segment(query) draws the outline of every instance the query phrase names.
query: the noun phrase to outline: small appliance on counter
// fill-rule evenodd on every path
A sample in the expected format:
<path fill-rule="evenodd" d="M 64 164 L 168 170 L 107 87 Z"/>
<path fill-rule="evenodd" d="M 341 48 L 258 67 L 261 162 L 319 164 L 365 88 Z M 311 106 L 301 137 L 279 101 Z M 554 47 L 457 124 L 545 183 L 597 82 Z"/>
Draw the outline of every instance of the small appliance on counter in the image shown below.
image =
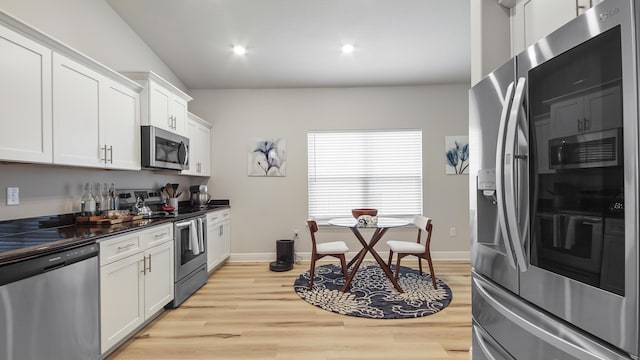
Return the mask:
<path fill-rule="evenodd" d="M 161 191 L 142 189 L 124 189 L 118 190 L 119 204 L 122 209 L 130 210 L 132 213 L 141 215 L 145 218 L 154 218 L 177 217 L 177 209 L 173 208 L 167 208 Z"/>
<path fill-rule="evenodd" d="M 190 200 L 191 206 L 200 208 L 207 207 L 208 203 L 211 198 L 210 194 L 208 194 L 208 190 L 207 185 L 196 185 L 190 187 Z"/>

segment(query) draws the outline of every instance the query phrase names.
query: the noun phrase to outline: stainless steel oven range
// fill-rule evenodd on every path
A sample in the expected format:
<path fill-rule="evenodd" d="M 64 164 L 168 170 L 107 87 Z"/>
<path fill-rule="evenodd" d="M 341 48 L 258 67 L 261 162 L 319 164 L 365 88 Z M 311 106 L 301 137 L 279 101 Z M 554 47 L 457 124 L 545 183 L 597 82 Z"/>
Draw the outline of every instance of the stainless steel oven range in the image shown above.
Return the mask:
<path fill-rule="evenodd" d="M 174 224 L 175 248 L 175 293 L 174 300 L 166 306 L 169 308 L 175 308 L 182 304 L 185 300 L 206 283 L 208 279 L 207 264 L 207 237 L 206 215 L 200 215 L 192 217 L 184 218 L 180 217 Z"/>

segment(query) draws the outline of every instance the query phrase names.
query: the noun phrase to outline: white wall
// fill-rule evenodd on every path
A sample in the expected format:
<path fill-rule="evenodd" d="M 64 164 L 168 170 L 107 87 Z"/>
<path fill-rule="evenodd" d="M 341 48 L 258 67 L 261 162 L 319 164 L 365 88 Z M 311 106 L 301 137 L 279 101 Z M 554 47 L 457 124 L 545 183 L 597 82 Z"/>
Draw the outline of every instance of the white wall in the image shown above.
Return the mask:
<path fill-rule="evenodd" d="M 188 188 L 192 181 L 189 177 L 163 172 L 141 171 L 112 171 L 58 166 L 0 163 L 0 221 L 5 220 L 48 215 L 72 213 L 80 211 L 80 200 L 85 182 L 98 183 L 115 183 L 117 188 L 158 189 L 167 183 L 180 183 L 180 191 L 185 191 L 180 200 L 187 200 Z M 20 206 L 6 206 L 6 187 L 20 187 Z"/>
<path fill-rule="evenodd" d="M 171 70 L 119 16 L 104 0 L 0 0 L 0 10 L 45 33 L 107 66 L 117 71 L 144 71 L 151 70 L 183 90 L 187 89 L 182 82 Z"/>
<path fill-rule="evenodd" d="M 7 13 L 40 30 L 105 65 L 115 70 L 153 70 L 178 86 L 184 88 L 183 84 L 155 54 L 103 0 L 0 0 L 0 10 Z M 79 200 L 84 182 L 115 182 L 118 187 L 123 188 L 141 187 L 146 188 L 157 187 L 168 182 L 183 184 L 187 186 L 196 180 L 171 174 L 146 171 L 112 171 L 52 166 L 0 163 L 0 220 L 74 212 L 79 210 Z M 6 190 L 7 186 L 20 186 L 20 206 L 6 206 Z M 6 130 L 11 128 L 11 122 L 20 120 L 0 118 L 0 122 Z"/>
<path fill-rule="evenodd" d="M 302 237 L 296 244 L 296 252 L 310 252 L 310 243 L 307 225 L 307 163 L 306 134 L 308 130 L 416 128 L 423 128 L 424 192 L 424 214 L 434 218 L 433 252 L 435 257 L 468 258 L 469 245 L 468 212 L 468 175 L 454 176 L 444 174 L 444 136 L 449 135 L 468 135 L 468 84 L 434 86 L 314 89 L 232 90 L 195 90 L 190 93 L 194 98 L 189 107 L 191 111 L 212 122 L 212 176 L 209 182 L 209 189 L 214 198 L 229 198 L 232 206 L 232 253 L 248 259 L 275 252 L 275 241 L 279 239 L 292 239 L 294 229 L 299 229 Z M 287 177 L 247 177 L 248 139 L 256 137 L 283 137 L 287 147 Z M 352 249 L 360 247 L 350 231 L 322 227 L 320 239 L 330 237 L 347 241 Z M 393 229 L 388 232 L 384 240 L 400 236 L 404 239 L 415 240 L 415 231 Z M 457 237 L 449 237 L 449 227 L 457 227 Z"/>
<path fill-rule="evenodd" d="M 508 60 L 510 57 L 511 40 L 510 35 L 510 10 L 502 6 L 495 0 L 470 0 L 471 39 L 471 84 L 475 84 L 485 76 Z"/>

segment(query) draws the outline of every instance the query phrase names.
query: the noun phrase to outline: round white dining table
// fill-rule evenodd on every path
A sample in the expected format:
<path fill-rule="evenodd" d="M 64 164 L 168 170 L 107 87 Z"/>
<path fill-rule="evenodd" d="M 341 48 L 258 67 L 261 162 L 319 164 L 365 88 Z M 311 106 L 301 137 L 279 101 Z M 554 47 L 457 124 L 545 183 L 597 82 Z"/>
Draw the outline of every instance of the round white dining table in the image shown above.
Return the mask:
<path fill-rule="evenodd" d="M 348 263 L 347 268 L 349 268 L 355 263 L 344 284 L 341 290 L 343 292 L 348 289 L 358 269 L 362 263 L 368 251 L 374 258 L 399 293 L 404 292 L 393 275 L 388 265 L 386 264 L 375 250 L 374 247 L 384 235 L 389 228 L 400 227 L 410 224 L 408 220 L 396 218 L 383 217 L 379 217 L 376 224 L 360 224 L 354 217 L 348 218 L 335 218 L 328 221 L 329 225 L 341 227 L 349 227 L 363 247 L 353 259 Z M 375 230 L 368 242 L 361 234 L 360 229 L 375 229 Z"/>

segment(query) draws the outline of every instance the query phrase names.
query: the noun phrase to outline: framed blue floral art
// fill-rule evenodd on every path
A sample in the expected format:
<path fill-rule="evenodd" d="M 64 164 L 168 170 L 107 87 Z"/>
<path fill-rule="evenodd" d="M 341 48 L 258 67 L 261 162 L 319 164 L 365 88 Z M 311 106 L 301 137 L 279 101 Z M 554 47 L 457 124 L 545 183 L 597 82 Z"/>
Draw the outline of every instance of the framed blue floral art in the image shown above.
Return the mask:
<path fill-rule="evenodd" d="M 248 150 L 248 175 L 260 177 L 282 177 L 286 175 L 286 144 L 284 139 L 276 138 L 253 138 L 249 139 Z"/>
<path fill-rule="evenodd" d="M 468 174 L 469 158 L 469 147 L 468 136 L 445 136 L 445 174 L 457 175 L 462 174 Z"/>

